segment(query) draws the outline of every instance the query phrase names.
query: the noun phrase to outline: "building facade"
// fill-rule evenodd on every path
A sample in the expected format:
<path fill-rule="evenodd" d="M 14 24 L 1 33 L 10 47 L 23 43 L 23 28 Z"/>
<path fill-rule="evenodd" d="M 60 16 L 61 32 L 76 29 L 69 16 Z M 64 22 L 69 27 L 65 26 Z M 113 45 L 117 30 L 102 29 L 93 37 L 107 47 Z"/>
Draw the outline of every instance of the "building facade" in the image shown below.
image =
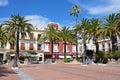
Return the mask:
<path fill-rule="evenodd" d="M 29 37 L 28 33 L 27 36 L 22 36 L 20 33 L 19 42 L 19 56 L 27 56 L 29 55 L 30 57 L 30 54 L 35 55 L 37 55 L 37 53 L 43 53 L 45 58 L 51 58 L 52 55 L 50 51 L 51 51 L 50 42 L 47 40 L 41 43 L 38 41 L 41 37 L 41 36 L 46 30 L 47 29 L 42 30 L 38 30 L 36 27 L 31 33 Z M 7 43 L 7 45 L 3 48 L 2 49 L 0 44 L 0 57 L 1 55 L 0 59 L 2 60 L 6 60 L 7 56 L 7 54 L 8 52 L 10 56 L 13 57 L 15 56 L 15 50 L 16 46 L 11 44 Z M 56 54 L 57 56 L 58 54 L 59 58 L 64 58 L 64 44 L 62 42 L 58 42 L 58 43 L 52 45 L 54 46 L 53 49 L 53 54 L 54 56 L 52 57 L 55 57 Z M 76 55 L 76 46 L 75 44 L 67 43 L 66 50 L 66 57 L 69 58 L 73 58 L 71 57 Z M 54 27 L 57 31 L 59 28 L 58 24 L 54 23 L 50 23 L 50 25 L 54 26 Z"/>
<path fill-rule="evenodd" d="M 55 57 L 56 54 L 57 56 L 58 54 L 59 58 L 64 58 L 64 44 L 62 42 L 58 42 L 58 43 L 53 44 L 53 57 Z M 66 48 L 66 56 L 67 58 L 71 58 L 76 55 L 76 45 L 71 43 L 67 43 Z M 45 42 L 41 44 L 41 47 L 44 53 L 45 58 L 49 58 L 52 57 L 52 55 L 50 51 L 51 51 L 51 48 L 50 43 L 47 39 Z M 59 25 L 55 23 L 50 23 L 48 24 L 54 27 L 56 31 L 59 31 Z"/>
<path fill-rule="evenodd" d="M 37 55 L 37 53 L 43 53 L 45 58 L 51 58 L 52 55 L 50 51 L 51 51 L 50 42 L 47 40 L 41 43 L 38 41 L 41 37 L 41 36 L 46 30 L 47 29 L 41 30 L 40 30 L 36 28 L 31 32 L 30 37 L 27 33 L 27 36 L 24 36 L 20 35 L 19 40 L 19 55 L 26 56 L 24 55 L 29 56 L 27 55 L 32 56 Z M 15 45 L 14 45 L 7 43 L 7 44 L 3 49 L 0 44 L 0 61 L 2 60 L 6 60 L 8 56 L 8 52 L 11 57 L 13 56 L 14 58 L 15 52 Z M 64 58 L 64 44 L 62 42 L 58 42 L 58 43 L 53 44 L 53 53 L 54 57 L 53 55 L 54 58 L 56 54 L 57 56 L 58 54 L 59 58 Z M 67 43 L 66 48 L 66 56 L 67 58 L 71 58 L 76 56 L 76 45 L 71 43 Z M 111 51 L 111 41 L 108 39 L 104 39 L 106 40 L 99 40 L 99 50 L 101 50 L 109 52 Z M 78 57 L 82 56 L 80 55 L 84 53 L 84 48 L 83 44 L 82 39 L 78 39 Z M 94 52 L 96 51 L 95 46 L 95 45 L 92 40 L 88 41 L 87 42 L 87 50 L 94 50 Z M 50 25 L 55 26 L 53 27 L 57 30 L 59 30 L 59 25 L 55 23 L 50 23 Z M 118 37 L 118 42 L 117 44 L 120 50 L 120 40 Z"/>
<path fill-rule="evenodd" d="M 99 47 L 100 52 L 101 51 L 110 52 L 112 51 L 112 45 L 110 39 L 106 39 L 102 40 L 100 40 L 98 41 Z M 94 42 L 91 40 L 89 41 L 87 41 L 86 44 L 87 50 L 93 50 L 95 53 L 96 49 Z M 83 39 L 78 39 L 78 52 L 81 54 L 85 53 L 84 52 L 84 46 L 82 40 Z M 118 37 L 117 39 L 117 43 L 115 43 L 118 47 L 119 51 L 120 49 L 120 39 Z"/>

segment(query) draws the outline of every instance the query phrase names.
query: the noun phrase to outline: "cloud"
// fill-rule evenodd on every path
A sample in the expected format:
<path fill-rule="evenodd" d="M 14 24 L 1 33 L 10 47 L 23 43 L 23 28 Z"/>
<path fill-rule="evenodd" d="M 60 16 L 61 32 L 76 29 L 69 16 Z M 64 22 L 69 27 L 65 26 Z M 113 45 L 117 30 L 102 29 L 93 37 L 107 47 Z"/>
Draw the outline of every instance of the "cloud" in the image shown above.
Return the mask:
<path fill-rule="evenodd" d="M 114 0 L 108 0 L 110 1 L 106 1 L 110 4 L 106 6 L 107 5 L 99 5 L 95 7 L 91 6 L 83 6 L 84 8 L 88 10 L 89 14 L 96 15 L 103 14 L 107 14 L 111 13 L 118 12 L 118 11 L 120 8 L 120 0 L 112 1 Z M 106 3 L 105 2 L 105 4 L 106 4 Z"/>
<path fill-rule="evenodd" d="M 0 0 L 0 6 L 4 6 L 8 5 L 8 0 Z"/>
<path fill-rule="evenodd" d="M 89 13 L 89 14 L 96 15 L 103 14 L 107 14 L 117 12 L 120 10 L 120 0 L 106 0 L 106 2 L 105 2 L 101 5 L 98 4 L 97 6 L 83 6 L 83 8 L 87 9 Z M 107 5 L 104 5 L 105 4 Z"/>
<path fill-rule="evenodd" d="M 24 17 L 29 20 L 31 21 L 28 21 L 32 24 L 34 25 L 32 26 L 35 26 L 39 29 L 43 30 L 47 25 L 50 21 L 51 20 L 47 18 L 39 15 L 29 15 Z"/>
<path fill-rule="evenodd" d="M 26 18 L 25 19 L 29 20 L 29 23 L 33 24 L 32 25 L 40 30 L 42 30 L 47 27 L 48 24 L 51 23 L 57 23 L 59 26 L 60 28 L 61 24 L 57 22 L 51 22 L 51 20 L 47 18 L 40 15 L 28 15 L 24 17 Z M 5 21 L 6 21 L 10 19 L 7 17 L 2 17 L 4 18 L 0 18 L 0 24 L 1 24 Z"/>
<path fill-rule="evenodd" d="M 88 14 L 93 15 L 107 14 L 117 12 L 120 10 L 120 0 L 93 0 L 95 1 L 91 0 L 93 1 L 87 0 L 82 1 L 84 0 L 74 0 L 76 1 L 72 0 L 67 0 L 73 4 L 79 4 L 80 6 L 83 10 L 81 11 L 86 10 L 88 11 Z"/>
<path fill-rule="evenodd" d="M 0 24 L 1 24 L 5 21 L 9 19 L 6 17 L 4 18 L 0 18 Z"/>

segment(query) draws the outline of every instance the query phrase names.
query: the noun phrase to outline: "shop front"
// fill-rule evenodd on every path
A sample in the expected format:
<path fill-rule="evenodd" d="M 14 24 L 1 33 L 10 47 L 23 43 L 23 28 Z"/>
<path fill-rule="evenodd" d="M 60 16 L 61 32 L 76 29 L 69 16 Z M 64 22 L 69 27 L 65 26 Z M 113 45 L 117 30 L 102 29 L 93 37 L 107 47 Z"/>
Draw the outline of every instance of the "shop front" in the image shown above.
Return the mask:
<path fill-rule="evenodd" d="M 37 64 L 45 62 L 44 61 L 44 54 L 42 53 L 34 53 L 24 52 L 20 52 L 19 55 L 20 55 L 19 58 L 20 63 L 29 64 Z"/>

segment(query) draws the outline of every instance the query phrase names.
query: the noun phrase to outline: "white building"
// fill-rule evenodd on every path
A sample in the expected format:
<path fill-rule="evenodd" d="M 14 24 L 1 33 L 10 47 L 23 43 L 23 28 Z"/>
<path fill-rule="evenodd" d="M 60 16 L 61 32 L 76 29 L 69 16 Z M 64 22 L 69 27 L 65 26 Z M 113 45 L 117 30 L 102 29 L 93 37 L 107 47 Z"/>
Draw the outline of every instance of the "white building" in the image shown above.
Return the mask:
<path fill-rule="evenodd" d="M 110 39 L 106 39 L 104 40 L 99 40 L 98 42 L 99 46 L 99 50 L 109 52 L 112 50 L 112 45 Z M 94 42 L 91 40 L 88 42 L 87 40 L 86 47 L 87 45 L 87 50 L 94 50 L 95 53 L 96 49 Z M 83 39 L 78 39 L 78 51 L 81 55 L 84 51 L 84 46 L 82 40 Z M 119 49 L 120 49 L 120 39 L 118 37 L 117 40 L 119 42 L 116 43 Z"/>

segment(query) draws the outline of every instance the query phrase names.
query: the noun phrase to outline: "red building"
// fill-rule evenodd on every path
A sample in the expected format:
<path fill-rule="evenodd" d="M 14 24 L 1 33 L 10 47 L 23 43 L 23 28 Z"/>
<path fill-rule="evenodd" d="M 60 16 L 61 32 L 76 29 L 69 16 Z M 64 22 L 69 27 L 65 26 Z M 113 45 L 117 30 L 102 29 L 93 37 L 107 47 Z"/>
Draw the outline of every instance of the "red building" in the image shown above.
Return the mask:
<path fill-rule="evenodd" d="M 57 42 L 59 43 L 53 44 L 53 52 L 54 58 L 56 54 L 59 55 L 59 58 L 64 58 L 64 44 L 61 42 Z M 66 57 L 69 58 L 73 56 L 74 54 L 75 56 L 76 50 L 76 45 L 71 43 L 67 43 L 66 50 Z M 50 52 L 51 50 L 51 46 L 49 41 L 45 41 L 44 44 L 41 45 L 45 47 L 43 47 L 44 53 L 45 58 L 51 58 L 52 56 L 51 52 Z M 55 30 L 59 30 L 59 25 L 56 23 L 50 23 L 49 25 L 53 26 L 55 29 Z"/>

